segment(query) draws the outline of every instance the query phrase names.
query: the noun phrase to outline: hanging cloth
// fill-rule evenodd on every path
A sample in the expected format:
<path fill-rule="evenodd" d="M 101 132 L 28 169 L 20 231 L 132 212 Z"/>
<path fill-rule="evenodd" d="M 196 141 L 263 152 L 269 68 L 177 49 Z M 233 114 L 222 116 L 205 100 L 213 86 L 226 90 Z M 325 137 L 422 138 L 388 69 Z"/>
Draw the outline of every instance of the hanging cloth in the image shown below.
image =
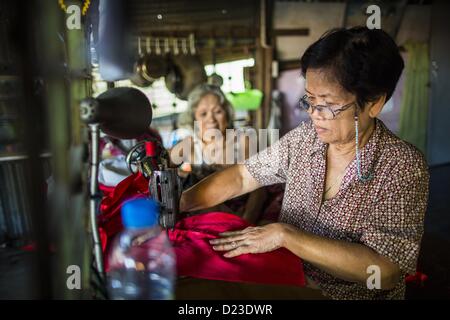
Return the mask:
<path fill-rule="evenodd" d="M 414 145 L 426 155 L 427 122 L 428 118 L 429 100 L 429 48 L 427 43 L 406 42 L 404 46 L 408 54 L 405 73 L 406 77 L 404 86 L 403 97 L 400 110 L 399 131 L 399 137 L 409 142 Z"/>

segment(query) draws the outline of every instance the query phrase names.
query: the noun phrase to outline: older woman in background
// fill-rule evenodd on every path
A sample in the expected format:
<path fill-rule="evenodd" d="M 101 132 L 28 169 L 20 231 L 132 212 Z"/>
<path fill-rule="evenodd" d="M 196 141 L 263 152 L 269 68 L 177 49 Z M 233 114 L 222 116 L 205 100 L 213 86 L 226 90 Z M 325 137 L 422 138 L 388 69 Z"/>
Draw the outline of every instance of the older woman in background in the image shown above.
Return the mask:
<path fill-rule="evenodd" d="M 234 113 L 231 105 L 220 88 L 212 85 L 202 84 L 194 89 L 190 94 L 188 100 L 188 110 L 179 117 L 179 126 L 189 128 L 192 134 L 181 141 L 170 150 L 171 158 L 174 163 L 181 161 L 189 167 L 188 185 L 192 185 L 212 174 L 223 170 L 249 157 L 249 142 L 244 135 L 235 135 L 231 139 L 226 137 L 226 129 L 233 129 L 233 121 Z M 256 223 L 260 215 L 265 195 L 264 188 L 247 195 L 238 197 L 225 203 L 226 207 L 221 205 L 220 209 L 240 215 L 250 223 Z"/>

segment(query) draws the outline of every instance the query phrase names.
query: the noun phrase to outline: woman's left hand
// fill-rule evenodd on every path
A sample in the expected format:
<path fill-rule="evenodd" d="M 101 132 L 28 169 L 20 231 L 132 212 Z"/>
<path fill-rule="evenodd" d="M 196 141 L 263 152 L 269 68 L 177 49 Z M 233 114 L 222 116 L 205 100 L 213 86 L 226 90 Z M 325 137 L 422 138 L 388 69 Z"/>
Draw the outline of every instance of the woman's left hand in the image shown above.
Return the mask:
<path fill-rule="evenodd" d="M 209 240 L 212 245 L 214 250 L 219 251 L 227 251 L 223 256 L 229 258 L 249 253 L 263 253 L 273 251 L 283 246 L 283 225 L 279 223 L 272 223 L 264 226 L 250 227 L 239 231 L 225 232 L 220 234 L 221 238 Z"/>

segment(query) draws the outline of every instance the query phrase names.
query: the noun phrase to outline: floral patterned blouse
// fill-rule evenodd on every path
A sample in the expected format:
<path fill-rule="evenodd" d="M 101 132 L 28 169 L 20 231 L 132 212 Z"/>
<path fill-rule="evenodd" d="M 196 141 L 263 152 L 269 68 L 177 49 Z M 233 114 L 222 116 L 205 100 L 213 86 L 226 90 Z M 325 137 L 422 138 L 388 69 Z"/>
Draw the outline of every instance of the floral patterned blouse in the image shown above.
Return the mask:
<path fill-rule="evenodd" d="M 424 223 L 424 215 L 427 207 L 429 175 L 426 162 L 420 151 L 410 144 L 401 140 L 388 130 L 381 120 L 376 119 L 376 127 L 365 146 L 360 149 L 361 168 L 362 174 L 373 173 L 373 179 L 362 183 L 357 176 L 356 160 L 352 161 L 348 166 L 338 192 L 334 198 L 323 201 L 323 191 L 326 173 L 326 155 L 327 145 L 320 141 L 311 122 L 304 122 L 284 136 L 270 147 L 249 158 L 245 163 L 250 174 L 263 186 L 285 182 L 286 187 L 279 221 L 291 224 L 301 229 L 323 237 L 362 244 L 374 250 L 399 265 L 403 274 L 397 285 L 392 290 L 368 289 L 366 285 L 341 280 L 305 261 L 305 272 L 322 290 L 324 294 L 334 299 L 404 299 L 405 284 L 404 275 L 415 273 Z"/>

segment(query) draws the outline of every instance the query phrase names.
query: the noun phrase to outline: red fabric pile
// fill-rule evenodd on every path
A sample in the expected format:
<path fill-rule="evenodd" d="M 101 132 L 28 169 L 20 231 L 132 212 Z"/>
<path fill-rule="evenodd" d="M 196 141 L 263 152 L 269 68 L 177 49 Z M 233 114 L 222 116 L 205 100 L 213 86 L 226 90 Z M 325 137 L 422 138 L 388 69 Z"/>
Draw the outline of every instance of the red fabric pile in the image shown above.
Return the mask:
<path fill-rule="evenodd" d="M 285 249 L 279 249 L 272 252 L 260 254 L 247 254 L 232 258 L 223 257 L 224 252 L 215 252 L 209 243 L 210 239 L 217 238 L 219 233 L 244 229 L 250 225 L 241 218 L 232 214 L 219 212 L 212 212 L 186 218 L 180 221 L 173 230 L 169 230 L 169 237 L 174 247 L 177 259 L 177 268 L 178 274 L 200 278 L 230 281 L 305 286 L 305 279 L 301 259 Z"/>

